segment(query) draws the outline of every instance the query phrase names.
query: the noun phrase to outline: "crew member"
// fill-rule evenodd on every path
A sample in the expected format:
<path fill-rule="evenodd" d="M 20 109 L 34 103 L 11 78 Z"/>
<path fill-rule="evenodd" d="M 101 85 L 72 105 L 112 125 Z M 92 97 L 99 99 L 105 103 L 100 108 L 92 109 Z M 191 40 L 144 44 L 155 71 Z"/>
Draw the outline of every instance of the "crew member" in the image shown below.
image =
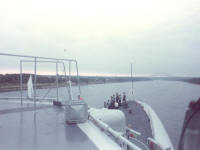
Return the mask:
<path fill-rule="evenodd" d="M 116 94 L 116 101 L 118 104 L 119 100 L 119 96 L 117 92 Z"/>
<path fill-rule="evenodd" d="M 123 94 L 123 103 L 126 103 L 126 95 L 124 91 Z"/>
<path fill-rule="evenodd" d="M 115 109 L 119 108 L 119 106 L 118 102 L 115 101 L 115 108 L 114 106 Z"/>
<path fill-rule="evenodd" d="M 111 103 L 110 105 L 110 100 L 108 98 L 107 105 L 108 109 L 110 109 Z"/>
<path fill-rule="evenodd" d="M 118 101 L 119 104 L 119 108 L 121 105 L 121 95 L 119 95 L 119 103 Z"/>
<path fill-rule="evenodd" d="M 128 108 L 128 104 L 126 100 L 126 95 L 124 91 L 123 93 L 123 106 L 126 108 Z"/>
<path fill-rule="evenodd" d="M 114 107 L 115 103 L 115 95 L 112 96 L 111 104 L 111 108 L 112 110 L 115 106 Z"/>

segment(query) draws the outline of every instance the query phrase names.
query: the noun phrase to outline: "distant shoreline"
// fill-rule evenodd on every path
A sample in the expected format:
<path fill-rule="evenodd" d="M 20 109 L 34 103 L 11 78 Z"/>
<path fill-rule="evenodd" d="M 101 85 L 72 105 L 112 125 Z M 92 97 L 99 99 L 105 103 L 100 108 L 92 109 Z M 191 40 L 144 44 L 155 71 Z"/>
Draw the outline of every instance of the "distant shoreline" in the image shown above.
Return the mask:
<path fill-rule="evenodd" d="M 19 84 L 15 85 L 17 84 L 13 85 L 8 84 L 6 85 L 1 85 L 0 89 L 0 93 L 7 92 L 20 91 L 20 86 Z M 39 83 L 38 85 L 37 83 L 37 89 L 46 89 L 50 87 L 52 88 L 56 88 L 56 87 L 55 83 L 52 87 L 52 83 L 47 83 L 43 84 Z M 96 82 L 90 83 L 80 83 L 81 86 L 88 85 L 97 84 L 101 84 L 116 83 L 120 83 L 119 81 L 117 82 L 98 82 L 94 83 Z M 175 81 L 184 82 L 192 84 L 200 85 L 200 83 L 197 83 L 186 81 L 172 80 L 174 81 L 170 80 L 161 80 L 164 81 L 173 81 L 171 82 Z M 156 81 L 159 81 L 157 80 L 142 80 L 144 81 L 140 80 L 142 81 L 136 81 L 139 82 Z M 23 90 L 27 90 L 27 88 L 26 84 L 23 84 L 22 89 Z M 59 82 L 59 89 L 60 87 L 64 87 L 67 85 L 65 84 L 60 84 Z M 129 81 L 123 81 L 126 82 L 131 82 Z M 75 84 L 76 83 L 73 83 L 73 87 Z"/>
<path fill-rule="evenodd" d="M 80 85 L 102 84 L 109 83 L 132 82 L 131 81 L 132 79 L 129 77 L 115 77 L 95 76 L 80 76 Z M 8 74 L 4 75 L 0 74 L 0 92 L 6 92 L 15 91 L 19 91 L 20 89 L 20 75 L 18 74 Z M 134 77 L 133 79 L 134 82 L 139 81 L 154 81 L 158 80 L 171 81 L 180 81 L 189 83 L 194 84 L 200 85 L 200 77 Z M 51 87 L 52 88 L 56 88 L 56 80 L 55 76 L 41 75 L 37 75 L 37 89 L 42 89 Z M 28 81 L 30 74 L 23 74 L 23 83 L 22 90 L 26 90 L 27 89 L 27 85 L 26 84 Z M 58 81 L 59 83 L 59 87 L 63 87 L 66 86 L 66 78 L 65 78 L 62 76 L 61 76 Z M 76 76 L 73 76 L 71 77 L 72 85 L 76 85 L 77 84 L 77 80 Z"/>
<path fill-rule="evenodd" d="M 20 91 L 20 84 L 8 84 L 4 85 L 1 85 L 0 88 L 0 93 L 6 92 L 19 91 Z M 46 89 L 51 87 L 52 88 L 56 88 L 56 84 L 54 82 L 53 84 L 55 85 L 52 85 L 52 83 L 38 83 L 36 88 L 39 89 Z M 81 81 L 80 86 L 90 85 L 101 84 L 117 83 L 128 82 L 131 82 L 129 81 L 119 81 L 117 82 L 96 82 L 82 83 Z M 66 83 L 59 83 L 59 88 L 61 87 L 65 87 L 66 85 Z M 27 85 L 25 84 L 22 85 L 22 90 L 27 90 Z M 72 83 L 72 86 L 78 85 L 76 83 Z M 147 81 L 148 80 L 143 80 L 144 81 Z M 142 82 L 142 80 L 141 80 L 140 82 Z M 149 79 L 148 82 L 149 81 L 150 81 Z M 140 81 L 136 81 L 138 82 Z"/>

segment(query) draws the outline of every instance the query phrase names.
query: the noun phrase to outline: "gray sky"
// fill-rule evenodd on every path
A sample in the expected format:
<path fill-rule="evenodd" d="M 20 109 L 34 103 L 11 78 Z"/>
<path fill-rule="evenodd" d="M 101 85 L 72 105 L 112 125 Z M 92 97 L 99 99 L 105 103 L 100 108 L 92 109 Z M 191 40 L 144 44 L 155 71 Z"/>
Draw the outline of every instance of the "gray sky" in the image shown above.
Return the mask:
<path fill-rule="evenodd" d="M 75 0 L 71 1 L 65 0 L 20 0 L 16 1 L 12 0 L 0 1 L 0 52 L 40 56 L 74 58 L 78 60 L 81 73 L 112 74 L 126 74 L 130 72 L 130 62 L 134 63 L 134 70 L 136 74 L 152 74 L 157 75 L 161 74 L 174 75 L 185 75 L 200 76 L 200 5 L 198 0 L 132 0 L 129 1 L 125 0 L 103 0 L 99 1 L 95 0 Z M 0 61 L 1 73 L 8 68 L 13 64 Z M 63 49 L 67 49 L 66 53 Z"/>

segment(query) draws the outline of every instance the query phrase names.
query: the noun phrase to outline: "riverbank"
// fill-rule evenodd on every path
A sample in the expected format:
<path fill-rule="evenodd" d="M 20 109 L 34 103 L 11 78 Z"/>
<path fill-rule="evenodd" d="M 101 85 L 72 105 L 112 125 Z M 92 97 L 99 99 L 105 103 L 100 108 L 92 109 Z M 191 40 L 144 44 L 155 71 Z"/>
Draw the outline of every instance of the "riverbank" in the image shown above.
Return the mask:
<path fill-rule="evenodd" d="M 79 79 L 79 83 L 82 85 L 95 84 L 112 83 L 123 82 L 127 82 L 131 81 L 131 78 L 129 77 L 114 77 L 96 76 L 80 76 Z M 0 74 L 0 92 L 16 91 L 20 90 L 20 74 L 6 74 L 4 75 Z M 56 80 L 57 82 L 56 76 L 46 75 L 38 75 L 36 76 L 37 82 L 37 86 L 36 84 L 37 89 L 49 88 L 51 87 L 52 88 L 56 87 Z M 22 74 L 22 90 L 26 90 L 27 88 L 27 83 L 29 78 L 31 74 Z M 66 86 L 66 80 L 68 80 L 68 76 L 61 76 L 61 74 L 58 78 L 58 81 L 59 87 L 63 87 Z M 144 77 L 136 77 L 135 76 L 134 81 L 147 81 L 151 80 L 151 79 Z M 72 85 L 76 85 L 78 82 L 77 77 L 75 76 L 71 76 L 71 79 Z M 33 84 L 35 78 L 33 76 Z"/>
<path fill-rule="evenodd" d="M 19 91 L 20 89 L 20 84 L 14 84 L 8 83 L 10 84 L 6 83 L 8 84 L 0 85 L 0 93 L 4 92 Z M 42 89 L 55 88 L 57 87 L 56 83 L 37 83 L 36 86 L 37 89 Z M 95 84 L 102 84 L 113 83 L 128 82 L 126 81 L 117 81 L 113 82 L 115 81 L 110 82 L 96 81 L 94 82 L 80 82 L 80 84 L 81 86 Z M 58 83 L 60 84 L 57 86 L 62 87 L 68 86 L 67 83 Z M 27 90 L 27 84 L 22 84 L 22 90 Z M 77 83 L 72 82 L 72 86 L 78 85 L 77 84 Z M 145 79 L 144 81 L 146 81 Z"/>
<path fill-rule="evenodd" d="M 80 76 L 79 81 L 80 85 L 99 84 L 111 83 L 128 82 L 132 81 L 132 79 L 129 77 L 122 77 L 116 76 L 118 77 L 96 76 Z M 3 92 L 16 91 L 20 90 L 20 75 L 18 74 L 6 74 L 4 75 L 0 74 L 0 92 Z M 175 81 L 188 82 L 186 83 L 196 84 L 200 85 L 200 78 L 198 77 L 133 77 L 133 81 L 133 82 L 140 81 L 151 81 L 158 80 Z M 55 88 L 56 86 L 56 78 L 55 76 L 45 75 L 37 75 L 37 86 L 36 84 L 37 89 L 51 88 Z M 27 88 L 27 83 L 30 76 L 30 74 L 22 74 L 23 82 L 22 86 L 22 90 L 26 90 Z M 60 75 L 58 79 L 59 87 L 63 87 L 66 86 L 66 77 Z M 72 85 L 76 85 L 78 81 L 76 76 L 73 76 L 71 77 Z M 33 79 L 33 84 L 34 82 L 34 77 Z M 68 76 L 67 79 L 68 81 Z"/>

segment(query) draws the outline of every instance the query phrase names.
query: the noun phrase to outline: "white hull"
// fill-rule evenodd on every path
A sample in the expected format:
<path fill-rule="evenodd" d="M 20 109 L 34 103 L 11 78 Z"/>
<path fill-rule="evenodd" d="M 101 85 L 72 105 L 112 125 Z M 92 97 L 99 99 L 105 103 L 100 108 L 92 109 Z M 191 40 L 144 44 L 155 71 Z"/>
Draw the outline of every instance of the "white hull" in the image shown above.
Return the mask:
<path fill-rule="evenodd" d="M 168 135 L 164 127 L 164 126 L 159 118 L 155 112 L 149 105 L 145 103 L 140 101 L 135 101 L 138 103 L 142 106 L 143 106 L 144 110 L 147 114 L 150 120 L 151 127 L 153 136 L 156 141 L 161 145 L 164 147 L 162 148 L 167 148 L 171 147 L 171 150 L 174 150 L 174 148 Z"/>

